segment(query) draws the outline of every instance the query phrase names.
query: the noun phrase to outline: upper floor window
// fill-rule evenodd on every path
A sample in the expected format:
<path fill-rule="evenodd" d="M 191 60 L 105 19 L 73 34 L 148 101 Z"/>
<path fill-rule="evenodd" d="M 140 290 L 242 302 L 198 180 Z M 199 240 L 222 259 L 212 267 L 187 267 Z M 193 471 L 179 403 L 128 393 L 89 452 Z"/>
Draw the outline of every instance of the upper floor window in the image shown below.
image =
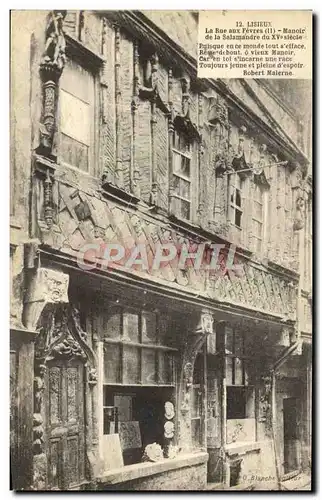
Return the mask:
<path fill-rule="evenodd" d="M 190 220 L 191 218 L 191 171 L 192 149 L 192 145 L 188 138 L 184 134 L 174 130 L 173 139 L 173 146 L 172 150 L 173 154 L 173 186 L 174 190 L 173 197 L 174 201 L 175 213 L 185 219 Z"/>
<path fill-rule="evenodd" d="M 253 201 L 252 199 L 253 207 L 252 216 L 253 236 L 255 240 L 255 251 L 260 252 L 262 249 L 263 238 L 264 232 L 264 211 L 265 213 L 264 206 L 264 192 L 262 187 L 254 183 L 253 196 Z"/>
<path fill-rule="evenodd" d="M 94 142 L 94 126 L 95 108 L 94 77 L 90 72 L 73 60 L 68 60 L 65 67 L 60 80 L 60 93 L 59 97 L 60 111 L 60 157 L 62 162 L 87 172 L 89 173 L 92 161 Z"/>
<path fill-rule="evenodd" d="M 230 220 L 233 224 L 239 228 L 243 227 L 242 226 L 242 216 L 243 212 L 242 203 L 242 180 L 238 174 L 232 174 L 230 181 Z"/>

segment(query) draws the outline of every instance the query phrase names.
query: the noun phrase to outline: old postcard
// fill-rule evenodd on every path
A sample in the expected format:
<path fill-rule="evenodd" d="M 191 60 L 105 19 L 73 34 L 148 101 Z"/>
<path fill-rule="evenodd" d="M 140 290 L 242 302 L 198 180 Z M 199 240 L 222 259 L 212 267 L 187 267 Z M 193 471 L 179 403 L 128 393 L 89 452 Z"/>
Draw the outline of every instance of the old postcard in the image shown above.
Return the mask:
<path fill-rule="evenodd" d="M 312 357 L 312 11 L 300 11 L 28 10 L 11 12 L 11 198 L 10 213 L 11 306 L 10 323 L 10 443 L 11 489 L 21 491 L 150 491 L 311 490 Z"/>

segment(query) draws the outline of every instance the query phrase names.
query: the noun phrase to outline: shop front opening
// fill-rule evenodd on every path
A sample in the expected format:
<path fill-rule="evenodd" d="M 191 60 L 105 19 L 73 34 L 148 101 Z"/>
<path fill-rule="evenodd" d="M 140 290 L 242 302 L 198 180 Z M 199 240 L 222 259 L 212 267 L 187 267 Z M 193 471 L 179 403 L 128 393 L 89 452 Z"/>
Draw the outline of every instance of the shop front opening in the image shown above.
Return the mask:
<path fill-rule="evenodd" d="M 110 303 L 104 323 L 104 370 L 103 393 L 103 451 L 107 469 L 142 462 L 145 452 L 155 454 L 155 459 L 167 458 L 170 448 L 175 446 L 176 408 L 176 396 L 175 389 L 176 377 L 175 364 L 177 349 L 173 347 L 169 332 L 169 321 L 157 312 L 149 310 L 137 310 Z M 112 445 L 121 449 L 117 461 L 111 460 L 105 452 Z"/>

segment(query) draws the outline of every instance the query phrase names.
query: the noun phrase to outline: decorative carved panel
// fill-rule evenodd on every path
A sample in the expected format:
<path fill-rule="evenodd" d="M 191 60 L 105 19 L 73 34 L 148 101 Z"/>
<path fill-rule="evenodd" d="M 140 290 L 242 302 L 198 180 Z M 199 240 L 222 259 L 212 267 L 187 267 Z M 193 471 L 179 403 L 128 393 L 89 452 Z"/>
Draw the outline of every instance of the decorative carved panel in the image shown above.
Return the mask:
<path fill-rule="evenodd" d="M 179 248 L 184 243 L 190 248 L 194 248 L 203 241 L 188 237 L 172 229 L 170 225 L 162 226 L 147 218 L 143 220 L 130 214 L 124 209 L 88 193 L 61 184 L 59 188 L 60 196 L 57 230 L 55 234 L 56 239 L 53 245 L 56 250 L 63 250 L 71 255 L 82 249 L 83 245 L 95 242 L 98 246 L 97 258 L 101 258 L 102 254 L 100 248 L 104 248 L 104 244 L 115 242 L 122 243 L 125 247 L 126 254 L 130 255 L 135 241 L 146 245 L 148 255 L 151 262 L 155 255 L 157 245 L 165 243 L 173 243 Z M 251 309 L 260 310 L 264 313 L 275 314 L 291 320 L 295 318 L 297 282 L 289 277 L 285 277 L 271 269 L 257 265 L 241 257 L 238 263 L 241 267 L 241 274 L 217 272 L 210 274 L 203 269 L 197 270 L 190 266 L 183 270 L 178 269 L 179 251 L 177 255 L 171 262 L 165 262 L 163 266 L 156 270 L 150 269 L 136 271 L 144 278 L 154 277 L 164 283 L 175 282 L 194 293 L 198 291 L 202 297 L 214 299 L 235 306 L 239 305 Z M 83 216 L 79 218 L 80 210 L 76 209 L 79 205 L 84 205 Z M 127 272 L 134 272 L 130 267 Z M 102 264 L 98 261 L 98 268 Z"/>

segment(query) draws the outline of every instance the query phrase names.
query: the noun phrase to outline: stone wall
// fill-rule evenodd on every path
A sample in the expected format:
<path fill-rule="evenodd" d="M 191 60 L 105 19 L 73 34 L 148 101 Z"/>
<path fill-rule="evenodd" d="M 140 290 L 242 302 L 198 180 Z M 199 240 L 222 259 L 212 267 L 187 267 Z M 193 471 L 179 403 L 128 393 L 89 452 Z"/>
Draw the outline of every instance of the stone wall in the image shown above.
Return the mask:
<path fill-rule="evenodd" d="M 164 491 L 168 490 L 173 491 L 196 491 L 204 490 L 206 486 L 206 480 L 207 468 L 206 464 L 201 464 L 199 465 L 181 468 L 165 472 L 148 477 L 138 479 L 105 487 L 104 490 L 115 491 Z"/>

